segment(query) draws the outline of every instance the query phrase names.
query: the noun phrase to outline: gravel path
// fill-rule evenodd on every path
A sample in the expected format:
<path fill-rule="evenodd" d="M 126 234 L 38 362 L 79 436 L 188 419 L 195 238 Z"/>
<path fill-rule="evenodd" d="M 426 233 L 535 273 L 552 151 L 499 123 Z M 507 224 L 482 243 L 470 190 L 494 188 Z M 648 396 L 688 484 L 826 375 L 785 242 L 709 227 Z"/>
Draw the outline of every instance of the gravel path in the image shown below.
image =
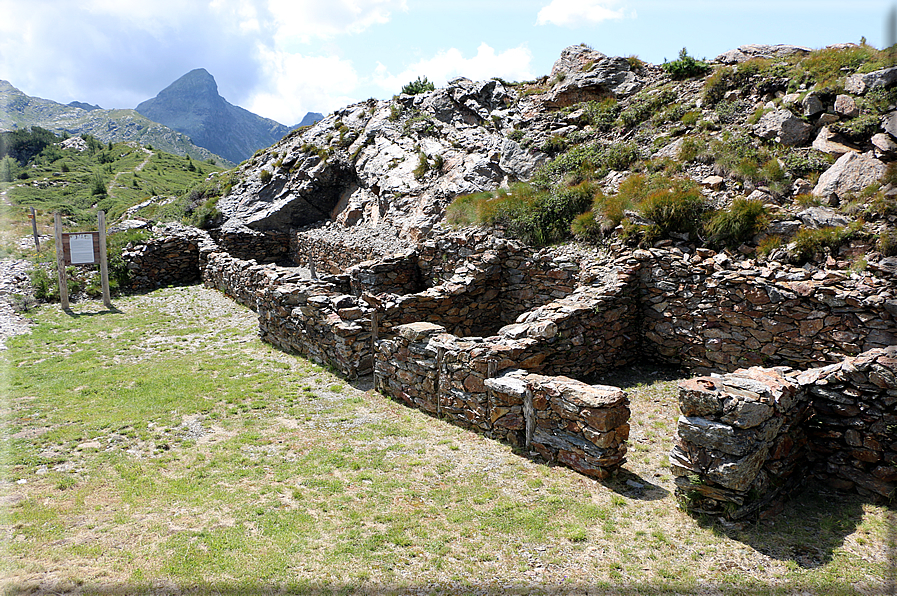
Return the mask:
<path fill-rule="evenodd" d="M 16 335 L 29 332 L 30 328 L 30 322 L 21 316 L 14 310 L 13 305 L 18 296 L 27 296 L 31 294 L 30 283 L 27 272 L 32 267 L 28 261 L 13 259 L 1 259 L 0 264 L 0 351 L 6 348 L 5 344 L 7 339 Z"/>

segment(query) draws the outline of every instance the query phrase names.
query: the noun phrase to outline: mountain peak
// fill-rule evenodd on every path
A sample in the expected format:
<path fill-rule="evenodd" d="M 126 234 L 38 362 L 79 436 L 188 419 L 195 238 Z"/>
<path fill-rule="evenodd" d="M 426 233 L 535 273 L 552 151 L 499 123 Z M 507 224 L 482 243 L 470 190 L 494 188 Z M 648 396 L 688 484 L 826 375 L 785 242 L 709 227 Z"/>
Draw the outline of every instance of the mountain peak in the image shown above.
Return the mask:
<path fill-rule="evenodd" d="M 264 118 L 229 103 L 219 95 L 216 80 L 205 68 L 197 68 L 185 74 L 164 89 L 154 98 L 143 102 L 137 106 L 136 111 L 146 117 L 187 135 L 197 144 L 233 162 L 237 163 L 249 157 L 258 149 L 269 146 L 280 139 L 289 131 L 287 127 L 272 120 Z"/>

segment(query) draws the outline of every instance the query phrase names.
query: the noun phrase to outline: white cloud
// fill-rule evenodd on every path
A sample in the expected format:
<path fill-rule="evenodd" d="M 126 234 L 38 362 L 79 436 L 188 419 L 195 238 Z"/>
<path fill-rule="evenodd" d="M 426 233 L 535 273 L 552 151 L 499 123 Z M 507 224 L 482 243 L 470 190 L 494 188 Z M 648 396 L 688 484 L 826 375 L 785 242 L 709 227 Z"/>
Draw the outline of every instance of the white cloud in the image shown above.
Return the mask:
<path fill-rule="evenodd" d="M 268 7 L 276 25 L 275 37 L 282 43 L 294 39 L 306 42 L 313 38 L 331 38 L 341 34 L 352 34 L 359 33 L 373 26 L 388 23 L 394 11 L 407 11 L 407 0 L 330 0 L 326 2 L 319 0 L 268 0 Z"/>
<path fill-rule="evenodd" d="M 307 56 L 259 47 L 259 57 L 264 73 L 263 79 L 244 107 L 252 112 L 266 116 L 287 125 L 297 124 L 308 111 L 328 112 L 355 101 L 351 96 L 358 86 L 359 79 L 351 63 L 334 56 Z"/>
<path fill-rule="evenodd" d="M 612 0 L 554 0 L 540 10 L 537 17 L 537 25 L 553 24 L 558 26 L 575 28 L 587 24 L 596 24 L 608 20 L 619 20 L 626 16 L 623 8 L 613 8 L 619 3 Z"/>
<path fill-rule="evenodd" d="M 464 58 L 462 52 L 455 48 L 438 52 L 434 57 L 420 61 L 408 67 L 400 73 L 395 75 L 390 74 L 387 67 L 379 63 L 373 75 L 374 82 L 389 93 L 398 93 L 403 85 L 419 77 L 426 77 L 437 85 L 441 85 L 455 77 L 462 76 L 475 80 L 481 80 L 498 77 L 510 80 L 526 80 L 534 77 L 531 65 L 533 57 L 530 51 L 522 46 L 498 53 L 486 43 L 481 43 L 475 56 L 471 58 Z"/>

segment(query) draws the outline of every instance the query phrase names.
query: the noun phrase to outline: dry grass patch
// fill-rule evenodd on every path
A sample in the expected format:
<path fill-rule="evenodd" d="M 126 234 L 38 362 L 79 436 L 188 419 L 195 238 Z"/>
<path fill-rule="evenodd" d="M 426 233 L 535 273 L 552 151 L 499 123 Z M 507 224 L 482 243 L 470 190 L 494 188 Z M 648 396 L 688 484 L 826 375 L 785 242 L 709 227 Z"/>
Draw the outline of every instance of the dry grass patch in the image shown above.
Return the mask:
<path fill-rule="evenodd" d="M 600 483 L 405 407 L 369 390 L 369 383 L 348 383 L 305 360 L 278 351 L 256 340 L 255 315 L 208 289 L 172 288 L 115 301 L 119 312 L 107 312 L 97 303 L 78 304 L 73 318 L 52 307 L 39 309 L 33 334 L 12 339 L 4 360 L 2 527 L 5 549 L 2 565 L 6 593 L 307 593 L 330 590 L 341 593 L 709 593 L 875 592 L 888 572 L 886 508 L 809 490 L 774 521 L 735 526 L 689 516 L 678 510 L 666 461 L 676 423 L 675 382 L 668 371 L 637 369 L 609 380 L 627 387 L 632 402 L 633 424 L 629 462 L 612 481 Z"/>

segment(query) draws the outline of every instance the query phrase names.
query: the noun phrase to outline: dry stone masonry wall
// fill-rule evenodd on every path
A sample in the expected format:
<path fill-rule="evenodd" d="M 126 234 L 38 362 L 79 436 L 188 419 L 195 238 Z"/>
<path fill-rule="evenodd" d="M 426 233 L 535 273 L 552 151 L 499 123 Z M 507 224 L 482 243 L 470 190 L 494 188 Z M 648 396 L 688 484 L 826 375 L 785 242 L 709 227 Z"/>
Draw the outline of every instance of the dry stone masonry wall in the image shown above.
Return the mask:
<path fill-rule="evenodd" d="M 573 380 L 592 378 L 646 356 L 675 363 L 697 372 L 730 372 L 722 377 L 703 377 L 682 383 L 679 444 L 671 457 L 681 495 L 692 508 L 740 518 L 769 508 L 805 478 L 807 469 L 837 487 L 883 496 L 893 495 L 897 479 L 895 344 L 897 303 L 893 280 L 867 273 L 845 274 L 741 261 L 707 250 L 656 249 L 634 252 L 604 268 L 547 253 L 534 253 L 513 242 L 466 232 L 373 262 L 356 263 L 344 274 L 307 280 L 301 270 L 237 258 L 197 231 L 168 232 L 126 253 L 145 288 L 190 281 L 189 272 L 200 272 L 205 283 L 258 311 L 260 336 L 266 341 L 331 366 L 349 378 L 374 372 L 376 388 L 412 406 L 516 445 L 526 445 L 585 474 L 602 478 L 623 463 L 629 416 L 624 396 Z M 778 368 L 745 367 L 761 363 L 782 365 Z"/>
<path fill-rule="evenodd" d="M 780 496 L 806 479 L 808 469 L 826 484 L 842 490 L 855 490 L 868 496 L 893 498 L 897 489 L 897 355 L 897 345 L 884 349 L 875 349 L 833 365 L 791 374 L 775 369 L 751 368 L 716 377 L 701 377 L 679 383 L 679 403 L 682 414 L 678 426 L 678 443 L 670 455 L 678 492 L 692 510 L 725 515 L 733 519 L 776 511 Z"/>
<path fill-rule="evenodd" d="M 810 271 L 774 263 L 761 265 L 748 261 L 732 264 L 726 254 L 703 249 L 688 253 L 677 249 L 653 251 L 635 251 L 633 256 L 617 262 L 620 267 L 639 272 L 644 339 L 643 348 L 647 357 L 658 357 L 696 372 L 727 371 L 758 365 L 785 365 L 800 369 L 836 362 L 864 351 L 897 343 L 897 294 L 893 281 L 866 273 L 848 274 L 832 271 Z"/>

